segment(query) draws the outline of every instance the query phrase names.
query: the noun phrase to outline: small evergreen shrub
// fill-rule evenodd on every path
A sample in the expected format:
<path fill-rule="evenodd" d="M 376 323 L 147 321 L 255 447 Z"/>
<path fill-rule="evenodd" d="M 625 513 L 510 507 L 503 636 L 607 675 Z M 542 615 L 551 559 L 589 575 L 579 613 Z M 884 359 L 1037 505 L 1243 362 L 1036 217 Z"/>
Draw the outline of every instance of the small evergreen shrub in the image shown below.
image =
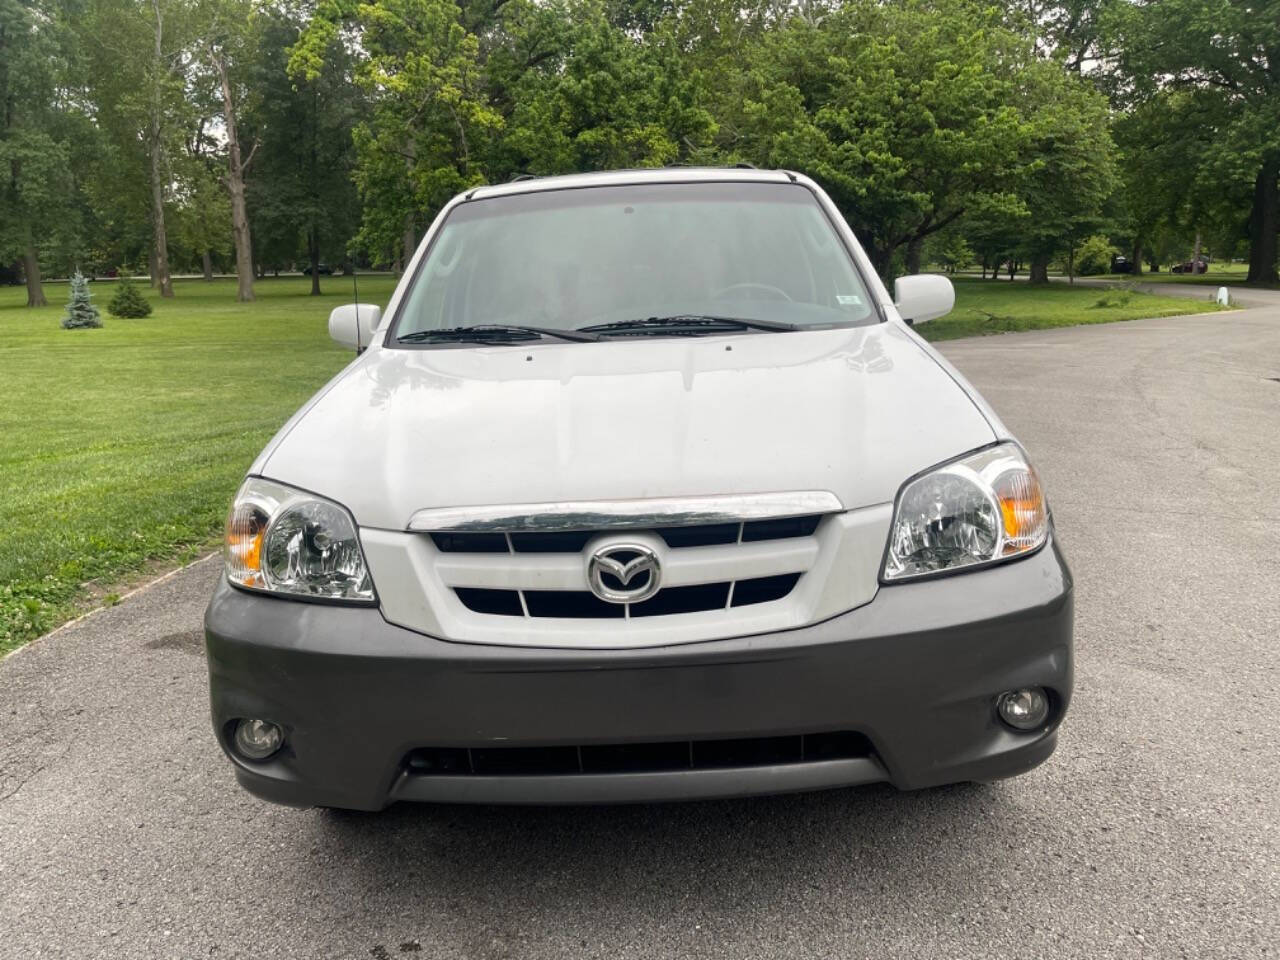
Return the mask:
<path fill-rule="evenodd" d="M 128 277 L 121 277 L 116 291 L 108 304 L 108 312 L 113 316 L 123 318 L 141 318 L 149 316 L 152 312 L 152 305 L 138 288 Z"/>
<path fill-rule="evenodd" d="M 66 312 L 61 323 L 64 329 L 97 328 L 102 326 L 99 311 L 92 303 L 87 280 L 78 269 L 70 281 L 70 296 Z"/>

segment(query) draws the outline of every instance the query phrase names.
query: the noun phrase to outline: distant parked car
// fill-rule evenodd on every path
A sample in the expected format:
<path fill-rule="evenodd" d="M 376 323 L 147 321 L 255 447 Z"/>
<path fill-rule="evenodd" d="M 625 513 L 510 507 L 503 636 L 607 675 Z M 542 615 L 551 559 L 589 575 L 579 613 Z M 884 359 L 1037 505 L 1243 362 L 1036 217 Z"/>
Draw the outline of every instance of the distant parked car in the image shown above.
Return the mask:
<path fill-rule="evenodd" d="M 1171 269 L 1172 273 L 1202 274 L 1206 272 L 1208 267 L 1208 263 L 1206 259 L 1202 258 L 1198 260 L 1189 260 L 1174 265 Z"/>
<path fill-rule="evenodd" d="M 319 263 L 316 268 L 316 273 L 320 275 L 333 275 L 333 269 L 330 265 L 323 263 Z M 301 271 L 303 275 L 310 276 L 312 271 L 311 264 L 306 264 Z"/>
<path fill-rule="evenodd" d="M 1133 265 L 1126 257 L 1119 255 L 1113 255 L 1111 259 L 1110 269 L 1110 273 L 1115 274 L 1127 274 L 1133 272 Z"/>

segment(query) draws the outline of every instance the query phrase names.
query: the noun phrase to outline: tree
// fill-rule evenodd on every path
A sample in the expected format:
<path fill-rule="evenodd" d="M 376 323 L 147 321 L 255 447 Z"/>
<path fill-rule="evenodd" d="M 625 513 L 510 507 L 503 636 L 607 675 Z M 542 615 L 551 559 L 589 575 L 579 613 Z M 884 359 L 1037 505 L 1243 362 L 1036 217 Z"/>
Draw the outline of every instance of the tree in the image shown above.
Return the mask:
<path fill-rule="evenodd" d="M 178 177 L 173 160 L 182 150 L 181 131 L 193 125 L 192 110 L 186 95 L 196 26 L 185 0 L 85 0 L 84 9 L 68 19 L 76 41 L 78 82 L 90 102 L 107 146 L 106 160 L 97 173 L 95 204 L 104 212 L 103 221 L 118 231 L 119 254 L 130 258 L 138 241 L 134 226 L 142 209 L 149 220 L 148 257 L 152 282 L 165 298 L 173 296 L 170 262 L 169 211 Z"/>
<path fill-rule="evenodd" d="M 119 280 L 116 291 L 108 303 L 108 312 L 113 316 L 123 318 L 141 318 L 149 316 L 153 309 L 150 303 L 129 277 L 125 276 Z"/>
<path fill-rule="evenodd" d="M 76 234 L 78 226 L 71 199 L 74 195 L 67 130 L 67 107 L 58 99 L 59 69 L 64 65 L 53 11 L 40 7 L 39 0 L 0 0 L 0 256 L 6 263 L 19 258 L 25 276 L 28 307 L 44 306 L 47 302 L 41 284 L 40 249 L 59 242 L 59 232 Z"/>
<path fill-rule="evenodd" d="M 887 277 L 895 252 L 905 247 L 907 270 L 918 270 L 924 240 L 1005 191 L 1022 157 L 1029 128 L 1014 105 L 1014 89 L 1007 63 L 1018 60 L 1018 39 L 1000 24 L 997 11 L 960 0 L 929 2 L 849 3 L 815 20 L 793 15 L 768 32 L 746 53 L 747 65 L 735 88 L 727 90 L 718 110 L 724 151 L 760 165 L 788 167 L 810 173 L 822 182 L 867 246 L 878 271 Z"/>
<path fill-rule="evenodd" d="M 323 74 L 325 53 L 340 35 L 343 24 L 354 23 L 359 28 L 361 55 L 354 77 L 371 101 L 367 116 L 354 130 L 356 161 L 354 177 L 363 203 L 363 222 L 358 241 L 382 262 L 406 260 L 413 253 L 415 227 L 420 217 L 433 215 L 454 193 L 487 180 L 483 162 L 487 139 L 502 126 L 502 118 L 488 101 L 479 55 L 479 38 L 463 24 L 463 10 L 451 0 L 381 0 L 357 5 L 349 0 L 329 0 L 316 14 L 292 52 L 289 69 L 296 78 L 314 81 Z"/>
<path fill-rule="evenodd" d="M 1017 192 L 1029 214 L 1022 224 L 1020 248 L 1027 255 L 1032 283 L 1048 283 L 1048 263 L 1060 252 L 1071 247 L 1081 237 L 1103 225 L 1105 204 L 1115 188 L 1115 147 L 1109 131 L 1109 112 L 1107 100 L 1073 74 L 1064 72 L 1052 61 L 1038 61 L 1028 64 L 1019 76 L 1020 99 L 1030 127 L 1026 163 L 1019 172 Z"/>
<path fill-rule="evenodd" d="M 88 282 L 81 272 L 77 269 L 71 278 L 69 289 L 69 300 L 66 312 L 61 322 L 61 326 L 66 329 L 89 328 L 97 328 L 102 326 L 99 311 L 92 303 Z"/>
<path fill-rule="evenodd" d="M 248 84 L 257 91 L 243 125 L 262 146 L 246 189 L 260 257 L 274 263 L 292 263 L 302 255 L 311 267 L 311 294 L 320 295 L 320 261 L 343 259 L 359 223 L 359 203 L 351 177 L 354 164 L 353 128 L 364 104 L 359 88 L 352 83 L 353 56 L 336 37 L 323 54 L 321 70 L 313 77 L 290 78 L 287 69 L 288 50 L 298 42 L 303 24 L 300 12 L 281 6 L 264 12 L 261 41 L 248 72 Z"/>
<path fill-rule="evenodd" d="M 1135 0 L 1110 7 L 1105 23 L 1116 52 L 1116 70 L 1124 85 L 1122 95 L 1131 104 L 1160 104 L 1171 136 L 1166 146 L 1177 151 L 1188 139 L 1203 144 L 1203 150 L 1181 180 L 1189 188 L 1199 178 L 1210 176 L 1229 191 L 1238 190 L 1247 194 L 1250 282 L 1280 282 L 1277 272 L 1277 234 L 1280 229 L 1280 26 L 1280 0 Z"/>
<path fill-rule="evenodd" d="M 246 154 L 240 140 L 239 115 L 248 94 L 236 69 L 252 60 L 257 20 L 250 0 L 206 0 L 202 8 L 203 35 L 202 58 L 212 71 L 212 79 L 221 98 L 221 119 L 226 148 L 227 168 L 224 180 L 230 201 L 232 231 L 237 273 L 237 300 L 243 302 L 254 301 L 254 271 L 252 238 L 246 203 L 246 176 L 261 143 L 255 142 Z"/>
<path fill-rule="evenodd" d="M 708 143 L 715 124 L 700 102 L 700 74 L 684 67 L 670 33 L 661 29 L 642 42 L 608 20 L 604 6 L 587 0 L 563 8 L 569 24 L 558 45 L 535 69 L 526 71 L 514 87 L 516 105 L 507 124 L 506 144 L 516 169 L 540 174 L 665 165 L 685 159 L 700 146 Z"/>

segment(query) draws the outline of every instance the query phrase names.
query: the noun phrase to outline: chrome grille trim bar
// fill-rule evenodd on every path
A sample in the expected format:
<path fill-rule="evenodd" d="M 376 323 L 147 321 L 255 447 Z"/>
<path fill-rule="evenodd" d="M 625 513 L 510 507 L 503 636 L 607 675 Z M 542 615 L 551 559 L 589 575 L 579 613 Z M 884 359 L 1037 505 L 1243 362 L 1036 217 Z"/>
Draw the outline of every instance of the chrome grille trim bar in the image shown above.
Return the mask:
<path fill-rule="evenodd" d="M 792 491 L 759 494 L 596 501 L 587 501 L 432 508 L 417 511 L 410 518 L 406 529 L 411 532 L 447 533 L 476 532 L 527 533 L 593 530 L 639 529 L 743 522 L 842 512 L 845 508 L 835 494 L 828 491 Z"/>

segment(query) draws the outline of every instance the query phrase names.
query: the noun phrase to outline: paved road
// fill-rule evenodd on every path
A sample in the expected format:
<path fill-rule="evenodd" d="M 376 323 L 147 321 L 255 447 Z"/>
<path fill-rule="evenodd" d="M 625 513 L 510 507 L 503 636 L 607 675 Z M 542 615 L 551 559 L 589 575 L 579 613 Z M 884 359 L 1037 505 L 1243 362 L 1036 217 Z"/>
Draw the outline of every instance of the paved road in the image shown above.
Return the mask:
<path fill-rule="evenodd" d="M 955 342 L 945 348 L 1027 443 L 1046 479 L 1078 580 L 1078 690 L 1057 756 L 1020 780 L 907 794 L 876 788 L 786 798 L 650 807 L 574 809 L 396 808 L 381 815 L 341 817 L 265 806 L 238 792 L 208 733 L 198 622 L 217 569 L 206 562 L 33 645 L 0 665 L 0 957 L 138 957 L 660 957 L 1273 957 L 1280 947 L 1280 381 L 1279 294 L 1270 306 L 1242 313 L 1079 328 Z"/>

